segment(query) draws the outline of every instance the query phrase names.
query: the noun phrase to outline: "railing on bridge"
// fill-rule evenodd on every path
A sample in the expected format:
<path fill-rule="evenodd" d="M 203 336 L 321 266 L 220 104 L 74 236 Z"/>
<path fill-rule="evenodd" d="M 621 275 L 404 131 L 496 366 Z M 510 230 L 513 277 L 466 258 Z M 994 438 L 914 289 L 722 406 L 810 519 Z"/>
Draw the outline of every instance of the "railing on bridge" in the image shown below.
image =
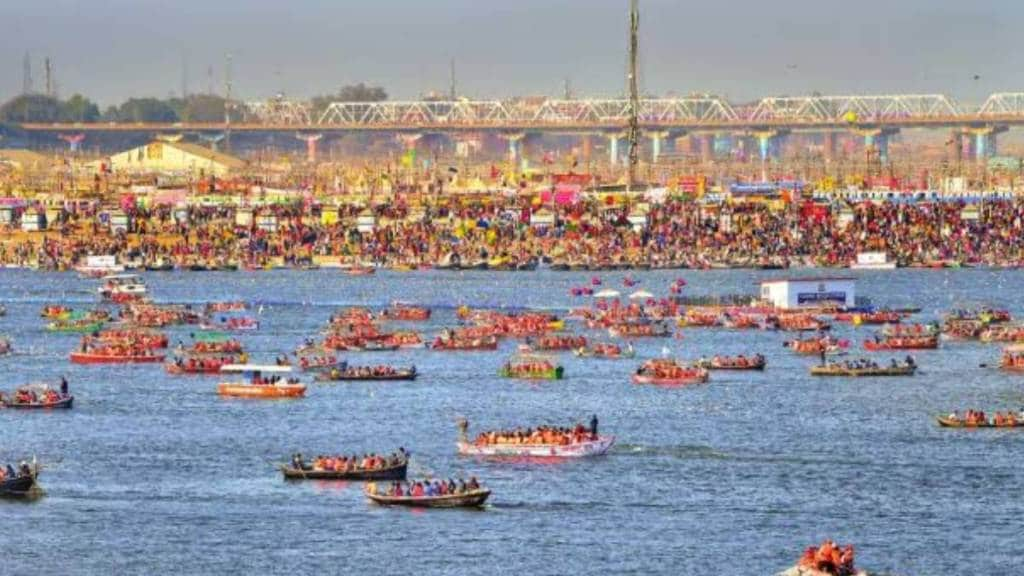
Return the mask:
<path fill-rule="evenodd" d="M 270 126 L 297 126 L 332 128 L 445 127 L 507 127 L 511 128 L 612 127 L 624 125 L 628 119 L 628 101 L 624 99 L 567 99 L 539 99 L 376 102 L 333 102 L 321 111 L 315 110 L 310 103 L 276 100 L 243 103 L 247 122 Z M 805 126 L 850 123 L 899 123 L 984 120 L 988 118 L 1024 120 L 1024 93 L 999 93 L 991 95 L 981 107 L 968 109 L 946 95 L 936 94 L 768 97 L 744 106 L 734 105 L 719 97 L 698 97 L 645 99 L 641 101 L 640 117 L 643 124 L 687 127 L 774 124 Z"/>

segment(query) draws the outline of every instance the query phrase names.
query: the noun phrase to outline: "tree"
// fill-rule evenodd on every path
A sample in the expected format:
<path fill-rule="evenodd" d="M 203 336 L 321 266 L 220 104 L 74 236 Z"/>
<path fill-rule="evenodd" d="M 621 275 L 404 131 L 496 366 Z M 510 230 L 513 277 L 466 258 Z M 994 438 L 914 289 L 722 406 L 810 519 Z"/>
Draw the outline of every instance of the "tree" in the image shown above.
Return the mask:
<path fill-rule="evenodd" d="M 342 86 L 337 93 L 314 97 L 311 101 L 315 116 L 321 114 L 328 106 L 331 102 L 378 102 L 388 100 L 388 95 L 384 88 L 377 86 L 370 86 L 361 82 L 357 84 Z"/>
<path fill-rule="evenodd" d="M 15 97 L 0 107 L 0 122 L 22 123 L 27 122 L 58 122 L 61 118 L 62 106 L 58 100 L 49 96 L 38 94 L 28 94 Z"/>
<path fill-rule="evenodd" d="M 63 120 L 70 122 L 96 122 L 100 117 L 99 107 L 93 102 L 80 94 L 73 94 L 67 101 L 63 103 L 61 114 Z"/>
<path fill-rule="evenodd" d="M 108 108 L 105 120 L 124 122 L 178 122 L 180 118 L 174 109 L 168 102 L 154 98 L 131 98 L 116 108 Z"/>

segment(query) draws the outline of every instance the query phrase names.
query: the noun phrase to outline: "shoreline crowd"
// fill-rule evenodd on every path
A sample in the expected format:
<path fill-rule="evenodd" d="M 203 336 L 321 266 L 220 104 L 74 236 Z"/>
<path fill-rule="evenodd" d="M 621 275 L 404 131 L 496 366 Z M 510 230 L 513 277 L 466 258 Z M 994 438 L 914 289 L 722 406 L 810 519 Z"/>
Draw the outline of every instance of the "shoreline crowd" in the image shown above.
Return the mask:
<path fill-rule="evenodd" d="M 126 208 L 129 228 L 113 233 L 99 210 L 61 211 L 45 232 L 21 232 L 8 226 L 0 230 L 0 264 L 65 270 L 81 264 L 88 255 L 115 255 L 128 266 L 158 269 L 257 269 L 271 266 L 374 265 L 396 268 L 478 268 L 526 270 L 545 265 L 557 269 L 785 267 L 846 267 L 862 252 L 883 252 L 902 266 L 1017 266 L 1024 262 L 1024 200 L 991 200 L 982 204 L 866 202 L 851 205 L 810 202 L 710 204 L 674 198 L 656 202 L 608 203 L 588 197 L 569 205 L 539 205 L 525 198 L 492 195 L 470 198 L 448 197 L 417 206 L 402 199 L 369 207 L 350 206 L 284 205 L 256 209 L 254 218 L 236 218 L 239 210 L 222 206 Z M 327 211 L 337 211 L 337 218 L 323 218 Z"/>

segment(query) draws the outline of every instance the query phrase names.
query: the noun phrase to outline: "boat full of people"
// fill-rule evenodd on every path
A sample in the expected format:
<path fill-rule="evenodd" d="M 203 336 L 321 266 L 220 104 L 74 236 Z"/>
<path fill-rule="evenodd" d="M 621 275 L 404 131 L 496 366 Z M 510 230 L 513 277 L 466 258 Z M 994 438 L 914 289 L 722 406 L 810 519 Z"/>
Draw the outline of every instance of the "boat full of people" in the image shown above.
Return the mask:
<path fill-rule="evenodd" d="M 538 457 L 577 458 L 604 455 L 616 441 L 614 436 L 598 434 L 598 424 L 597 417 L 593 416 L 588 427 L 581 424 L 568 427 L 539 426 L 532 428 L 519 428 L 512 430 L 494 430 L 482 432 L 471 440 L 468 435 L 468 420 L 459 420 L 459 439 L 457 443 L 458 454 L 466 456 L 507 457 Z"/>
<path fill-rule="evenodd" d="M 68 392 L 68 382 L 62 377 L 60 383 L 54 387 L 44 383 L 29 384 L 18 388 L 7 396 L 0 392 L 0 408 L 19 409 L 69 409 L 73 406 L 74 396 Z"/>
<path fill-rule="evenodd" d="M 450 334 L 446 334 L 437 337 L 430 345 L 430 349 L 445 351 L 492 351 L 497 349 L 498 345 L 498 341 L 497 337 L 492 335 L 488 336 L 469 337 Z"/>
<path fill-rule="evenodd" d="M 42 494 L 38 486 L 38 478 L 40 471 L 39 464 L 23 462 L 15 469 L 12 465 L 0 466 L 0 498 L 7 499 L 29 499 Z"/>
<path fill-rule="evenodd" d="M 573 354 L 578 357 L 585 358 L 613 359 L 627 359 L 634 358 L 636 353 L 631 343 L 627 343 L 626 347 L 624 348 L 615 343 L 597 342 L 588 347 L 584 346 L 573 350 Z"/>
<path fill-rule="evenodd" d="M 766 358 L 760 354 L 755 354 L 751 356 L 742 355 L 734 356 L 720 356 L 716 355 L 709 359 L 703 358 L 697 361 L 695 365 L 708 370 L 739 371 L 764 371 L 766 364 Z"/>
<path fill-rule="evenodd" d="M 1024 344 L 1018 344 L 1005 347 L 1001 356 L 999 365 L 1000 369 L 1011 372 L 1024 372 Z"/>
<path fill-rule="evenodd" d="M 295 378 L 286 376 L 293 371 L 289 366 L 237 364 L 221 366 L 221 373 L 227 376 L 234 375 L 242 375 L 241 379 L 221 382 L 218 386 L 217 391 L 219 395 L 229 397 L 252 398 L 293 398 L 305 396 L 306 386 Z"/>
<path fill-rule="evenodd" d="M 968 409 L 962 415 L 953 412 L 945 416 L 937 416 L 936 419 L 941 427 L 952 428 L 1024 428 L 1024 408 L 1017 412 L 1008 411 L 1004 413 L 996 412 L 991 418 L 984 411 Z"/>
<path fill-rule="evenodd" d="M 95 343 L 88 338 L 84 338 L 78 351 L 70 352 L 70 362 L 77 364 L 139 363 L 159 363 L 164 361 L 165 356 L 143 346 L 132 345 Z"/>
<path fill-rule="evenodd" d="M 908 356 L 903 362 L 892 359 L 889 365 L 880 364 L 871 360 L 863 359 L 829 363 L 811 367 L 810 374 L 816 376 L 863 377 L 882 377 L 911 376 L 916 373 L 917 366 L 913 358 Z"/>
<path fill-rule="evenodd" d="M 586 347 L 587 343 L 587 339 L 582 336 L 578 336 L 562 334 L 547 334 L 536 338 L 527 340 L 528 345 L 533 349 L 541 351 L 558 351 L 573 350 Z"/>
<path fill-rule="evenodd" d="M 103 284 L 97 289 L 100 296 L 109 300 L 116 300 L 121 296 L 139 297 L 144 296 L 147 292 L 147 288 L 141 277 L 135 274 L 112 274 L 102 278 Z"/>
<path fill-rule="evenodd" d="M 528 354 L 516 356 L 506 361 L 499 370 L 498 375 L 505 378 L 533 380 L 561 380 L 564 376 L 564 367 L 558 364 L 554 359 L 546 356 Z"/>
<path fill-rule="evenodd" d="M 388 308 L 381 312 L 381 318 L 386 320 L 399 321 L 425 321 L 430 319 L 431 311 L 429 308 L 411 305 L 409 304 L 396 302 Z"/>
<path fill-rule="evenodd" d="M 408 463 L 408 454 L 401 448 L 389 456 L 378 455 L 374 453 L 365 454 L 361 457 L 353 454 L 349 456 L 339 455 L 335 456 L 319 455 L 308 461 L 300 454 L 294 454 L 289 463 L 279 465 L 279 469 L 286 480 L 325 480 L 348 481 L 398 481 L 406 479 Z"/>
<path fill-rule="evenodd" d="M 477 508 L 482 507 L 492 492 L 481 486 L 475 477 L 471 477 L 469 481 L 457 480 L 432 480 L 428 479 L 406 482 L 396 482 L 380 485 L 371 482 L 365 486 L 364 493 L 371 502 L 386 506 L 400 506 L 418 508 Z"/>
<path fill-rule="evenodd" d="M 346 362 L 329 370 L 320 372 L 316 376 L 316 380 L 323 382 L 354 381 L 411 381 L 416 379 L 418 375 L 416 367 L 412 366 L 408 368 L 396 368 L 384 365 L 372 366 L 349 366 Z"/>
<path fill-rule="evenodd" d="M 795 566 L 777 575 L 778 576 L 869 576 L 868 573 L 855 568 L 855 551 L 852 545 L 841 546 L 831 540 L 827 540 L 819 546 L 811 546 L 806 549 Z"/>
<path fill-rule="evenodd" d="M 874 339 L 865 340 L 863 344 L 864 348 L 869 351 L 915 350 L 937 349 L 939 345 L 939 340 L 938 336 L 932 335 L 924 336 L 907 336 L 877 337 Z"/>
<path fill-rule="evenodd" d="M 634 384 L 645 384 L 672 387 L 707 383 L 710 376 L 707 369 L 697 366 L 692 366 L 684 364 L 672 359 L 652 359 L 643 363 L 631 377 Z"/>
<path fill-rule="evenodd" d="M 259 329 L 260 325 L 259 321 L 254 318 L 246 316 L 236 316 L 232 317 L 222 317 L 218 320 L 208 320 L 200 324 L 200 328 L 204 330 L 231 331 L 254 331 Z"/>

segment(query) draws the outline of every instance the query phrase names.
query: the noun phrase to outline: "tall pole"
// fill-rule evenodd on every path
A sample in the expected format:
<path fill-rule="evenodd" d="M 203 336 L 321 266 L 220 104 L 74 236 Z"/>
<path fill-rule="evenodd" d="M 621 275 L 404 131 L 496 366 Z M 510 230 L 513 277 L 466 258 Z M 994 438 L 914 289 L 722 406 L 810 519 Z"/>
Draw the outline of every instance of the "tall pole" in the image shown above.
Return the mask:
<path fill-rule="evenodd" d="M 630 13 L 629 46 L 629 70 L 628 74 L 629 92 L 629 124 L 627 137 L 629 141 L 628 172 L 627 189 L 631 190 L 636 185 L 636 176 L 639 159 L 639 99 L 637 63 L 638 59 L 638 39 L 639 17 L 638 0 L 631 0 Z"/>
<path fill-rule="evenodd" d="M 224 104 L 225 116 L 225 149 L 229 154 L 231 151 L 231 109 L 232 87 L 232 56 L 229 52 L 226 57 L 225 83 L 226 91 L 226 96 Z"/>
<path fill-rule="evenodd" d="M 453 56 L 450 61 L 450 77 L 449 96 L 449 100 L 454 102 L 457 98 L 456 71 L 456 64 L 455 59 Z"/>

